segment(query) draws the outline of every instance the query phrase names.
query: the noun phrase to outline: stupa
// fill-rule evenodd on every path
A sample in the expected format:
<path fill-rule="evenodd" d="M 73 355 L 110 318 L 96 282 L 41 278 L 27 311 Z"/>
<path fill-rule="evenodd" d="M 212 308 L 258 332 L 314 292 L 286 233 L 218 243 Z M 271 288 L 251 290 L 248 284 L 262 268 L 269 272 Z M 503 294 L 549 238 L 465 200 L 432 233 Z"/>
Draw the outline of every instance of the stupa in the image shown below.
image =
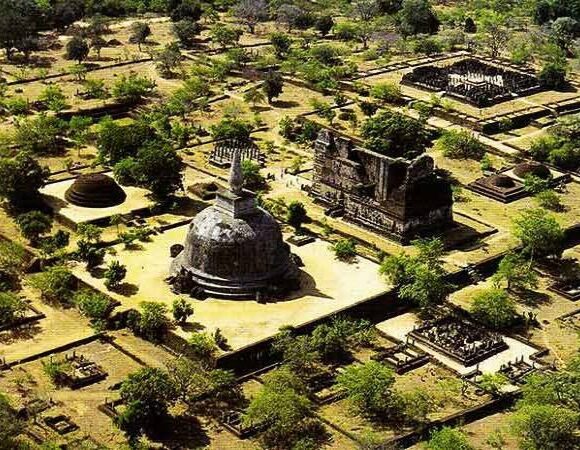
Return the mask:
<path fill-rule="evenodd" d="M 184 293 L 201 298 L 209 296 L 236 299 L 260 299 L 282 293 L 298 287 L 298 270 L 290 251 L 289 245 L 283 241 L 279 225 L 269 213 L 257 206 L 255 194 L 243 188 L 243 180 L 240 151 L 236 151 L 233 156 L 229 180 L 229 188 L 218 192 L 216 198 L 216 203 L 199 213 L 191 222 L 182 251 L 172 261 L 169 280 L 175 292 Z"/>
<path fill-rule="evenodd" d="M 107 175 L 100 173 L 93 173 L 89 174 L 80 175 L 68 189 L 65 193 L 65 199 L 70 203 L 79 206 L 89 208 L 103 208 L 116 206 L 124 202 L 126 198 L 126 195 L 122 188 L 118 185 L 114 179 Z"/>

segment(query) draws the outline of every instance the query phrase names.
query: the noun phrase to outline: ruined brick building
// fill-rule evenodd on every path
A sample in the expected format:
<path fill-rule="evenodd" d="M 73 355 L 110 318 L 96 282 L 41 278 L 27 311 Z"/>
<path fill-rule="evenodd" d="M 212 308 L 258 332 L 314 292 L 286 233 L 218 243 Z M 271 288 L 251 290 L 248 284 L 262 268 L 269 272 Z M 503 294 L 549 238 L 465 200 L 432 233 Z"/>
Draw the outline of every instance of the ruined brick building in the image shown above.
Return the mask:
<path fill-rule="evenodd" d="M 425 153 L 412 160 L 389 157 L 354 145 L 349 139 L 337 136 L 327 130 L 322 130 L 315 144 L 314 179 L 311 194 L 317 201 L 344 214 L 344 218 L 380 234 L 387 235 L 403 242 L 407 242 L 418 235 L 429 234 L 439 231 L 452 223 L 452 193 L 450 183 L 438 176 L 434 171 L 434 160 Z"/>

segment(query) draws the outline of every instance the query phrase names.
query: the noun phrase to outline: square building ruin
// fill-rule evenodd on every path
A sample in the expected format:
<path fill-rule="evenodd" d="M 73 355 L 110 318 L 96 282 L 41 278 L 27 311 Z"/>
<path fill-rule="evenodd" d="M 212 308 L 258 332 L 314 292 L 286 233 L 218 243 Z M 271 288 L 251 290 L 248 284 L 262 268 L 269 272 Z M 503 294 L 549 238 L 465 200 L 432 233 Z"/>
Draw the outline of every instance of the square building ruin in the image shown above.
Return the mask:
<path fill-rule="evenodd" d="M 327 130 L 322 130 L 319 135 L 314 147 L 314 177 L 311 194 L 316 200 L 328 208 L 328 213 L 343 214 L 345 219 L 366 228 L 405 243 L 420 235 L 437 233 L 453 223 L 452 207 L 452 192 L 450 183 L 436 174 L 433 160 L 430 156 L 423 154 L 411 160 L 386 156 L 355 145 L 350 139 L 335 135 Z"/>

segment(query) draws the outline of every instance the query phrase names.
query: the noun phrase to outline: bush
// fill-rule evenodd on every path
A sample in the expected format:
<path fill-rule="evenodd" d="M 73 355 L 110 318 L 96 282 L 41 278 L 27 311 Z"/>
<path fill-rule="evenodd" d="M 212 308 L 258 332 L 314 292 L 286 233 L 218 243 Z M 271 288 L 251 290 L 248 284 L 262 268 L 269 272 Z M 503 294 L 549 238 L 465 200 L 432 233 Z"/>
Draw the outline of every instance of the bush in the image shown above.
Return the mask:
<path fill-rule="evenodd" d="M 65 304 L 69 303 L 72 298 L 73 292 L 77 284 L 76 279 L 67 267 L 63 266 L 52 266 L 47 268 L 41 273 L 36 275 L 30 279 L 30 285 L 35 288 L 41 291 L 42 298 L 50 302 Z"/>
<path fill-rule="evenodd" d="M 485 147 L 473 134 L 468 131 L 463 130 L 461 131 L 450 130 L 444 132 L 440 138 L 436 142 L 435 147 L 442 152 L 444 156 L 454 159 L 473 159 L 479 161 L 482 159 L 485 154 Z"/>
<path fill-rule="evenodd" d="M 189 350 L 195 358 L 206 364 L 212 364 L 217 352 L 217 346 L 212 336 L 206 333 L 193 332 L 188 340 L 189 346 Z"/>
<path fill-rule="evenodd" d="M 160 341 L 167 328 L 167 308 L 163 303 L 148 301 L 144 301 L 140 303 L 140 313 L 138 319 L 132 323 L 130 323 L 130 326 L 135 333 L 145 338 L 154 342 Z"/>
<path fill-rule="evenodd" d="M 444 427 L 440 430 L 436 431 L 431 434 L 431 438 L 427 444 L 427 449 L 432 450 L 475 450 L 468 442 L 466 435 L 460 431 L 449 427 Z"/>
<path fill-rule="evenodd" d="M 501 289 L 495 288 L 491 288 L 475 295 L 472 304 L 471 311 L 475 318 L 490 327 L 497 330 L 506 328 L 513 323 L 517 315 L 515 305 L 515 303 L 507 293 Z"/>
<path fill-rule="evenodd" d="M 560 197 L 552 190 L 545 190 L 535 195 L 535 199 L 540 207 L 553 211 L 558 212 L 563 210 L 563 206 Z"/>
<path fill-rule="evenodd" d="M 115 83 L 112 89 L 112 93 L 115 98 L 128 103 L 135 103 L 145 97 L 148 97 L 155 93 L 156 87 L 156 83 L 152 80 L 146 77 L 140 76 L 136 73 L 132 73 L 127 76 L 123 74 Z"/>
<path fill-rule="evenodd" d="M 104 273 L 105 283 L 104 283 L 108 290 L 112 290 L 118 288 L 125 277 L 127 271 L 125 266 L 118 261 L 115 260 L 110 262 L 106 269 Z"/>
<path fill-rule="evenodd" d="M 194 312 L 193 308 L 189 302 L 182 298 L 178 298 L 173 301 L 172 308 L 172 314 L 176 322 L 180 324 L 185 324 L 187 320 Z"/>
<path fill-rule="evenodd" d="M 31 245 L 38 245 L 40 236 L 49 232 L 52 227 L 52 218 L 49 216 L 39 211 L 35 210 L 17 216 L 16 222 L 23 236 L 30 241 Z"/>
<path fill-rule="evenodd" d="M 96 291 L 86 289 L 77 292 L 74 294 L 73 301 L 77 306 L 82 315 L 86 316 L 96 328 L 101 329 L 105 327 L 106 321 L 110 314 L 113 306 L 108 297 Z"/>
<path fill-rule="evenodd" d="M 333 252 L 334 252 L 337 259 L 344 261 L 348 261 L 352 259 L 356 256 L 356 245 L 354 241 L 350 239 L 341 239 L 335 243 L 332 247 Z"/>
<path fill-rule="evenodd" d="M 26 302 L 16 294 L 11 292 L 0 292 L 0 326 L 5 326 L 10 324 L 23 317 L 27 309 Z"/>
<path fill-rule="evenodd" d="M 370 91 L 370 95 L 374 98 L 378 99 L 382 102 L 387 103 L 396 104 L 400 102 L 402 98 L 402 94 L 401 89 L 399 85 L 394 83 L 380 83 L 372 87 Z"/>

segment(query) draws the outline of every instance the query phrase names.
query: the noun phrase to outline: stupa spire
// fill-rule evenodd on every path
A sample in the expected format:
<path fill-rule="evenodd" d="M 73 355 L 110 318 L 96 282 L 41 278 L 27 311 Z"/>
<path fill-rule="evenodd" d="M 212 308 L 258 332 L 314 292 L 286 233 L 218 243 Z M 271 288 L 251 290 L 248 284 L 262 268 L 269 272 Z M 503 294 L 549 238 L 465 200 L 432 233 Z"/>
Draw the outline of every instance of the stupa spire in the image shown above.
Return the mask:
<path fill-rule="evenodd" d="M 241 152 L 238 150 L 234 150 L 233 153 L 231 167 L 230 169 L 229 182 L 231 192 L 237 195 L 242 194 L 243 182 L 243 176 L 241 164 Z"/>

